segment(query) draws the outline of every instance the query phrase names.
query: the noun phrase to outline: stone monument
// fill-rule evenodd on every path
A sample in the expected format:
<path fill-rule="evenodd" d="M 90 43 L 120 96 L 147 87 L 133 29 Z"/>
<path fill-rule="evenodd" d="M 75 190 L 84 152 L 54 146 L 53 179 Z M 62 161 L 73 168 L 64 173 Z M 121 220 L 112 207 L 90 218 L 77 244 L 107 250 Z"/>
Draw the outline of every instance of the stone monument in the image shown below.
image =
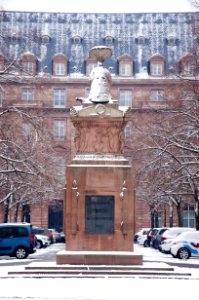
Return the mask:
<path fill-rule="evenodd" d="M 120 107 L 117 100 L 112 100 L 111 95 L 111 74 L 103 65 L 105 58 L 112 55 L 111 49 L 104 46 L 98 46 L 91 49 L 89 55 L 96 58 L 98 62 L 98 66 L 91 71 L 91 88 L 88 98 L 77 98 L 82 104 L 71 108 L 71 120 L 75 128 L 76 132 L 74 140 L 76 150 L 76 154 L 66 169 L 66 191 L 64 207 L 64 225 L 66 241 L 65 250 L 58 253 L 56 259 L 57 264 L 110 265 L 142 265 L 142 256 L 134 253 L 133 243 L 135 216 L 135 207 L 134 184 L 133 170 L 129 161 L 123 156 L 124 136 L 124 129 L 130 117 L 130 111 L 129 107 Z"/>

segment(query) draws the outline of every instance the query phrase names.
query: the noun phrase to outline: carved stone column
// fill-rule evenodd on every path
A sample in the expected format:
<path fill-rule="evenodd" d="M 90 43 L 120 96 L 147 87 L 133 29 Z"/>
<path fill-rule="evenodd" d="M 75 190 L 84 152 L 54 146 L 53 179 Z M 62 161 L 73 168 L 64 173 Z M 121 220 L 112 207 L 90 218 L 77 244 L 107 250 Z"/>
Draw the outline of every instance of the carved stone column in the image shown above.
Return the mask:
<path fill-rule="evenodd" d="M 67 263 L 80 264 L 142 264 L 142 256 L 133 253 L 134 220 L 135 220 L 134 178 L 133 171 L 131 164 L 123 155 L 124 138 L 124 130 L 129 118 L 130 108 L 118 106 L 118 101 L 110 99 L 110 75 L 106 69 L 105 71 L 102 64 L 101 49 L 105 56 L 111 53 L 102 47 L 94 49 L 94 53 L 99 56 L 100 66 L 93 70 L 94 78 L 91 87 L 91 92 L 88 99 L 79 99 L 83 104 L 79 106 L 75 106 L 71 108 L 71 119 L 76 131 L 74 141 L 76 149 L 76 154 L 67 168 L 66 173 L 67 189 L 66 189 L 64 222 L 66 241 L 66 249 L 64 253 L 57 255 L 57 264 Z"/>

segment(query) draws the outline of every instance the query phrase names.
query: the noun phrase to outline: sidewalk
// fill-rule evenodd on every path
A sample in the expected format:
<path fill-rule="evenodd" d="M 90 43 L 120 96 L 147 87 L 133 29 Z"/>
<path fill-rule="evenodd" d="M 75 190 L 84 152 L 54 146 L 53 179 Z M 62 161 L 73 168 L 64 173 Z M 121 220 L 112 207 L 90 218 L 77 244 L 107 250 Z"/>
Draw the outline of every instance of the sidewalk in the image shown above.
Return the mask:
<path fill-rule="evenodd" d="M 199 296 L 197 286 L 199 283 L 199 269 L 175 267 L 175 271 L 182 272 L 191 272 L 193 276 L 185 278 L 153 278 L 155 277 L 147 278 L 138 276 L 133 277 L 115 277 L 105 276 L 102 278 L 86 278 L 81 276 L 73 278 L 69 277 L 64 278 L 52 276 L 49 278 L 24 278 L 23 276 L 9 277 L 7 272 L 17 270 L 24 270 L 24 266 L 4 266 L 1 263 L 0 268 L 0 300 L 19 300 L 23 299 L 38 300 L 107 300 L 130 300 L 134 299 L 145 300 L 152 300 L 160 298 L 162 300 L 174 299 L 176 297 L 181 300 L 199 300 Z M 158 266 L 160 264 L 153 261 L 173 260 L 169 256 L 163 255 L 155 250 L 148 248 L 141 248 L 136 245 L 135 250 L 144 255 L 144 260 L 149 262 L 144 262 L 144 266 Z M 167 265 L 165 262 L 160 265 Z M 189 260 L 190 265 L 193 260 Z M 43 265 L 41 261 L 38 265 Z M 51 266 L 53 263 L 49 263 Z"/>
<path fill-rule="evenodd" d="M 164 300 L 173 299 L 177 296 L 181 300 L 198 300 L 199 298 L 197 286 L 199 282 L 198 280 L 190 279 L 191 280 L 161 279 L 129 278 L 111 278 L 107 277 L 101 278 L 46 278 L 42 279 L 24 278 L 4 278 L 6 277 L 0 279 L 0 300 L 20 299 L 43 300 L 64 300 L 130 300 L 134 299 L 145 300 L 150 300 L 159 299 Z"/>

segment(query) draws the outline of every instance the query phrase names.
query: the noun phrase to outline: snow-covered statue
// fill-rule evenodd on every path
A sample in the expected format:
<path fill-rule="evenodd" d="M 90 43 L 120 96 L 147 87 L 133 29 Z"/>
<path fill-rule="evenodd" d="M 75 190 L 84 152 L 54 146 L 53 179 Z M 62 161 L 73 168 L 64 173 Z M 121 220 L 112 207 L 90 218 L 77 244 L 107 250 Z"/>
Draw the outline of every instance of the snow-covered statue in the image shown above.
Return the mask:
<path fill-rule="evenodd" d="M 87 104 L 92 102 L 95 103 L 106 103 L 110 101 L 111 103 L 111 96 L 110 92 L 111 88 L 112 80 L 109 70 L 104 67 L 103 63 L 106 57 L 110 57 L 112 54 L 112 50 L 109 48 L 105 46 L 97 46 L 92 48 L 89 52 L 89 57 L 92 58 L 96 58 L 98 65 L 92 71 L 90 75 L 90 79 L 92 80 L 90 92 L 88 98 L 77 97 L 76 100 Z"/>
<path fill-rule="evenodd" d="M 103 46 L 96 46 L 90 50 L 89 55 L 90 58 L 96 58 L 98 62 L 98 66 L 93 69 L 90 75 L 90 79 L 92 80 L 91 87 L 89 95 L 89 101 L 93 102 L 104 103 L 109 102 L 111 98 L 110 90 L 112 81 L 111 75 L 109 71 L 104 67 L 103 63 L 105 58 L 111 56 L 112 52 L 110 48 Z"/>
<path fill-rule="evenodd" d="M 93 69 L 90 75 L 90 79 L 92 80 L 90 93 L 89 94 L 89 100 L 93 102 L 98 102 L 100 103 L 109 102 L 111 99 L 110 89 L 112 81 L 111 75 L 109 71 L 105 68 L 101 62 L 98 62 L 98 66 Z"/>

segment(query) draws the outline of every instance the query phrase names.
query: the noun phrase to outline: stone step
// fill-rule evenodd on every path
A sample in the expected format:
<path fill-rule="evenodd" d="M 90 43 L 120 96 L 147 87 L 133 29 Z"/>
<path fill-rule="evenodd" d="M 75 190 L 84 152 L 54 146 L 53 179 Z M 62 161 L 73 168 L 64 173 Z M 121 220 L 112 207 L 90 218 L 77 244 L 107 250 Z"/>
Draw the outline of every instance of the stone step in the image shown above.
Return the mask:
<path fill-rule="evenodd" d="M 174 267 L 170 266 L 158 267 L 154 267 L 134 266 L 115 266 L 107 265 L 109 266 L 101 265 L 91 265 L 87 266 L 77 265 L 56 265 L 52 266 L 48 265 L 41 265 L 41 266 L 33 264 L 29 264 L 31 265 L 25 266 L 25 270 L 46 270 L 50 271 L 57 270 L 69 270 L 76 271 L 74 270 L 83 271 L 100 271 L 98 270 L 107 271 L 113 270 L 116 271 L 164 271 L 174 271 Z"/>
<path fill-rule="evenodd" d="M 119 270 L 121 269 L 115 270 L 109 270 L 105 269 L 98 270 L 94 270 L 72 269 L 63 269 L 65 270 L 58 269 L 60 270 L 36 269 L 32 270 L 28 269 L 29 270 L 15 271 L 9 271 L 7 275 L 31 276 L 37 277 L 37 276 L 41 277 L 45 276 L 49 277 L 50 276 L 61 276 L 72 277 L 76 276 L 89 277 L 89 276 L 96 277 L 100 276 L 104 277 L 107 276 L 111 277 L 118 276 L 124 277 L 127 276 L 134 277 L 141 276 L 148 277 L 146 276 L 153 277 L 184 277 L 191 276 L 191 273 L 187 272 L 179 272 L 164 270 L 166 271 L 160 270 Z"/>

